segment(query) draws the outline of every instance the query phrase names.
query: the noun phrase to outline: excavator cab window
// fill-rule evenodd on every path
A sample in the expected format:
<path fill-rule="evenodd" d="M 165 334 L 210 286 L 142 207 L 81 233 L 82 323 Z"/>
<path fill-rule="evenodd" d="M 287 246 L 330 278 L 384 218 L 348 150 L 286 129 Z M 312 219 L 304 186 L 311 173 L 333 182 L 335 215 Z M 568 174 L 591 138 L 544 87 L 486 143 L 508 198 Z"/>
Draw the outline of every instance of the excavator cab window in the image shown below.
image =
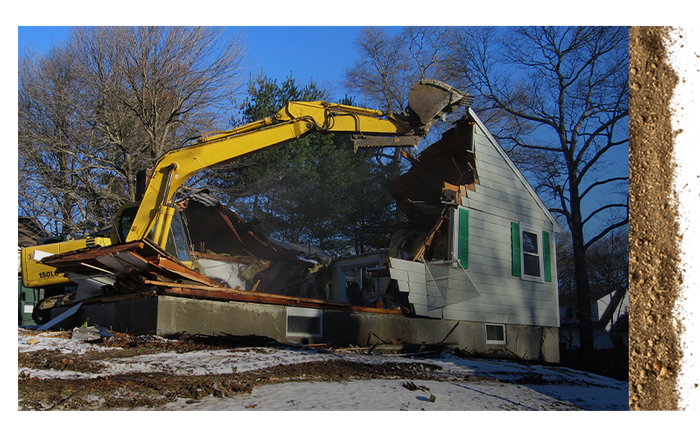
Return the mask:
<path fill-rule="evenodd" d="M 187 261 L 191 260 L 189 250 L 190 246 L 189 241 L 189 235 L 181 214 L 176 211 L 173 217 L 170 230 L 170 234 L 168 238 L 165 250 L 172 255 L 181 261 Z M 139 206 L 128 207 L 123 209 L 120 216 L 117 217 L 118 222 L 116 227 L 120 242 L 125 242 L 137 212 Z M 149 238 L 151 238 L 153 230 L 150 231 Z"/>
<path fill-rule="evenodd" d="M 179 211 L 176 211 L 173 218 L 170 230 L 170 234 L 165 248 L 168 253 L 176 257 L 181 261 L 190 261 L 190 254 L 189 250 L 190 246 L 189 241 L 189 234 L 184 223 L 182 216 Z"/>
<path fill-rule="evenodd" d="M 120 216 L 118 217 L 117 232 L 120 242 L 125 242 L 137 212 L 138 206 L 123 208 Z"/>

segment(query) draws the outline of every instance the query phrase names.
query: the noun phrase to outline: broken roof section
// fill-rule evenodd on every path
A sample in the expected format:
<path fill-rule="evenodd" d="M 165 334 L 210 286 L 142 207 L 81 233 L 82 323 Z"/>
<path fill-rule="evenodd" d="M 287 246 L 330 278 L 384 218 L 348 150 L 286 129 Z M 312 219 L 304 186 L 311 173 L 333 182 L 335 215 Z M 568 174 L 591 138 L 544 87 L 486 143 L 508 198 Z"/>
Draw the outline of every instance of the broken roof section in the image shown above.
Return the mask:
<path fill-rule="evenodd" d="M 398 208 L 405 212 L 408 218 L 409 228 L 423 228 L 427 222 L 433 222 L 443 211 L 445 204 L 460 204 L 460 196 L 467 196 L 466 190 L 474 190 L 474 185 L 479 183 L 474 156 L 473 135 L 474 122 L 462 121 L 455 127 L 445 132 L 440 140 L 427 148 L 415 159 L 404 153 L 404 157 L 410 161 L 412 166 L 409 170 L 387 184 L 390 194 L 397 200 Z"/>
<path fill-rule="evenodd" d="M 411 169 L 386 184 L 391 196 L 396 199 L 398 208 L 406 213 L 407 221 L 397 226 L 398 230 L 392 238 L 388 256 L 410 260 L 427 259 L 449 260 L 449 235 L 450 211 L 463 203 L 462 199 L 468 197 L 470 192 L 474 192 L 479 182 L 474 146 L 474 136 L 475 122 L 468 118 L 464 118 L 456 123 L 454 127 L 443 134 L 440 140 L 424 149 L 415 159 L 404 153 L 403 156 L 411 162 Z"/>
<path fill-rule="evenodd" d="M 164 283 L 224 288 L 280 295 L 322 299 L 326 298 L 325 286 L 326 270 L 332 258 L 317 248 L 286 244 L 274 241 L 244 221 L 237 213 L 226 208 L 214 197 L 206 193 L 199 193 L 178 202 L 178 208 L 183 214 L 193 248 L 194 257 L 190 268 L 148 240 L 142 240 L 100 248 L 86 248 L 45 258 L 42 263 L 61 269 L 78 287 L 78 298 L 94 297 L 104 292 L 109 295 L 121 293 L 130 293 Z"/>
<path fill-rule="evenodd" d="M 332 259 L 319 249 L 273 241 L 242 220 L 236 213 L 226 208 L 216 199 L 204 193 L 187 198 L 178 204 L 191 230 L 197 229 L 191 236 L 200 251 L 195 251 L 196 261 L 192 269 L 176 259 L 147 239 L 105 247 L 86 248 L 45 258 L 41 261 L 64 272 L 79 288 L 61 300 L 61 306 L 71 306 L 77 303 L 111 302 L 163 295 L 208 300 L 249 302 L 321 309 L 391 314 L 402 314 L 400 309 L 368 307 L 327 299 L 330 274 L 326 268 Z"/>
<path fill-rule="evenodd" d="M 187 198 L 179 203 L 188 224 L 189 232 L 198 266 L 204 274 L 217 280 L 220 285 L 232 288 L 253 291 L 261 291 L 273 294 L 325 298 L 326 295 L 322 284 L 315 283 L 314 275 L 328 267 L 331 261 L 331 257 L 318 248 L 306 246 L 281 243 L 270 238 L 245 221 L 235 212 L 225 207 L 214 197 L 205 193 L 200 193 Z"/>

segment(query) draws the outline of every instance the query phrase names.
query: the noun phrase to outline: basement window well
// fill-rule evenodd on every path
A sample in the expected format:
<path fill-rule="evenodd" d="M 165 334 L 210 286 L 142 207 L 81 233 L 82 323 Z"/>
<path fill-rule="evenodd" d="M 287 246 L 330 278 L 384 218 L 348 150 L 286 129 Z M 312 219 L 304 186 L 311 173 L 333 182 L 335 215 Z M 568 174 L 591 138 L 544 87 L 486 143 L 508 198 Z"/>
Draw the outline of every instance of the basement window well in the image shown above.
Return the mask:
<path fill-rule="evenodd" d="M 291 307 L 287 309 L 287 321 L 286 328 L 287 336 L 309 336 L 320 337 L 322 336 L 323 318 L 323 311 L 318 309 L 297 308 Z"/>
<path fill-rule="evenodd" d="M 506 345 L 505 334 L 505 325 L 497 324 L 499 325 L 487 324 L 486 327 L 486 344 Z"/>

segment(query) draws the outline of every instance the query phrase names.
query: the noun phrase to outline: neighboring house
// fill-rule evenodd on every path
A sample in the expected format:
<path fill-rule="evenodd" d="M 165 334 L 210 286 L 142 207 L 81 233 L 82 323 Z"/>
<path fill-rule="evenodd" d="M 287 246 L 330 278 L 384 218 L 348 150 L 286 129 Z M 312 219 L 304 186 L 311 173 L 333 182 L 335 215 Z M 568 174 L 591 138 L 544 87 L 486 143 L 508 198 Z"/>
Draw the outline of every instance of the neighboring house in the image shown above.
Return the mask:
<path fill-rule="evenodd" d="M 625 287 L 597 297 L 593 297 L 591 304 L 591 315 L 593 322 L 594 354 L 591 360 L 592 371 L 620 379 L 625 380 L 628 374 L 629 298 L 628 289 Z M 580 344 L 579 329 L 580 325 L 576 317 L 576 296 L 572 293 L 560 295 L 561 316 L 560 339 L 560 363 L 569 366 L 577 366 L 580 360 Z"/>
<path fill-rule="evenodd" d="M 628 324 L 629 308 L 629 300 L 628 289 L 620 292 L 623 297 L 616 296 L 616 292 L 612 292 L 598 299 L 595 304 L 594 311 L 594 321 L 602 322 L 598 327 L 601 331 L 605 333 L 605 336 L 596 335 L 594 339 L 594 346 L 598 349 L 605 349 L 614 348 L 618 346 L 628 346 L 628 336 L 629 328 Z M 608 317 L 605 316 L 609 313 Z"/>
<path fill-rule="evenodd" d="M 599 350 L 605 350 L 619 348 L 627 348 L 629 329 L 628 321 L 629 313 L 629 299 L 628 290 L 625 288 L 618 291 L 613 291 L 594 300 L 591 304 L 591 315 L 594 325 L 594 349 Z M 575 351 L 580 348 L 580 343 L 577 320 L 575 316 L 576 302 L 574 294 L 568 294 L 560 298 L 561 326 L 560 333 L 561 351 Z"/>
<path fill-rule="evenodd" d="M 393 293 L 397 302 L 409 307 L 415 315 L 428 318 L 468 322 L 470 342 L 475 351 L 498 350 L 520 356 L 558 361 L 559 311 L 554 234 L 562 231 L 549 211 L 523 176 L 471 109 L 467 118 L 461 121 L 439 141 L 424 150 L 417 159 L 411 157 L 412 168 L 390 183 L 389 190 L 409 219 L 395 236 L 388 251 L 334 262 L 332 299 L 350 300 L 351 290 L 359 288 L 362 299 L 370 301 Z"/>

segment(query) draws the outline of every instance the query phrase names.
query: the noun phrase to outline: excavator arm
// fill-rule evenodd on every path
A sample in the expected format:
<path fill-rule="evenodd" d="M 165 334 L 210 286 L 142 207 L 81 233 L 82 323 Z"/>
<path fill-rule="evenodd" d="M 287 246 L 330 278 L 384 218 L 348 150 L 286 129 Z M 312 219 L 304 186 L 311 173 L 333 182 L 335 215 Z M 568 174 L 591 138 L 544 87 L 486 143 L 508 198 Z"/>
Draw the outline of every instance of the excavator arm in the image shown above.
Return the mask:
<path fill-rule="evenodd" d="M 355 111 L 351 112 L 331 106 L 323 102 L 290 102 L 273 118 L 267 119 L 207 138 L 203 137 L 199 142 L 191 146 L 173 151 L 165 155 L 156 163 L 142 200 L 127 237 L 126 241 L 140 240 L 147 236 L 153 227 L 152 240 L 163 248 L 175 207 L 171 205 L 171 201 L 178 188 L 189 178 L 199 172 L 258 151 L 304 137 L 312 132 L 340 132 L 378 134 L 400 136 L 411 134 L 413 131 L 409 125 L 389 118 L 379 118 L 378 114 Z"/>
<path fill-rule="evenodd" d="M 353 133 L 361 145 L 384 146 L 404 146 L 417 144 L 427 132 L 434 121 L 464 102 L 468 96 L 445 84 L 434 81 L 419 82 L 411 91 L 420 90 L 420 103 L 409 102 L 409 115 L 396 114 L 321 101 L 307 102 L 290 102 L 274 116 L 224 132 L 203 136 L 196 144 L 169 152 L 156 163 L 137 212 L 126 237 L 126 242 L 143 239 L 148 236 L 161 247 L 165 247 L 175 208 L 172 199 L 178 188 L 189 178 L 199 172 L 258 151 L 304 137 L 312 132 L 329 133 Z M 422 108 L 418 114 L 410 108 Z"/>

